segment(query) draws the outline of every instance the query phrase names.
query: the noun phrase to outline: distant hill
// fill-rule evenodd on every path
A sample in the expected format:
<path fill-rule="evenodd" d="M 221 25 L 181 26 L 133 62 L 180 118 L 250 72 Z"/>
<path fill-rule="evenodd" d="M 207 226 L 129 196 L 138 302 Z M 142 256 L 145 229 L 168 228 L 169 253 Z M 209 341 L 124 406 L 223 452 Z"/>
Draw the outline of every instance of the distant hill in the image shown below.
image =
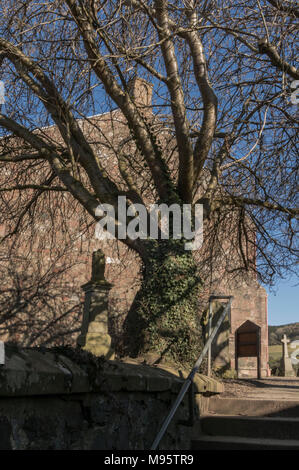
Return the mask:
<path fill-rule="evenodd" d="M 281 344 L 281 339 L 284 334 L 291 340 L 289 341 L 299 340 L 299 322 L 295 322 L 297 323 L 285 324 L 287 325 L 269 326 L 268 329 L 269 341 L 269 345 L 274 345 Z"/>

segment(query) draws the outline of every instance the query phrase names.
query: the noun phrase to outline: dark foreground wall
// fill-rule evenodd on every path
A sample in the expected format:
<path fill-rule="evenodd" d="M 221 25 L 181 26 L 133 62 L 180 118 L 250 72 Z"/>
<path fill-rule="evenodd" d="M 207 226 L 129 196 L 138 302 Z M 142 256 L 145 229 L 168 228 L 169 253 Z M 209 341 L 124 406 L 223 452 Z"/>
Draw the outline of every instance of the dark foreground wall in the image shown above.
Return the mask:
<path fill-rule="evenodd" d="M 94 360 L 74 352 L 66 355 L 58 352 L 24 349 L 6 346 L 6 365 L 0 365 L 0 449 L 21 449 L 48 450 L 69 449 L 73 450 L 96 449 L 110 450 L 149 449 L 162 422 L 181 387 L 183 380 L 176 375 L 180 372 L 132 363 Z M 189 414 L 188 401 L 186 397 L 161 443 L 160 449 L 189 449 L 191 436 L 197 423 L 192 427 L 180 424 L 178 420 L 187 419 Z M 214 380 L 198 375 L 195 385 L 196 394 L 212 393 L 222 391 L 221 385 Z"/>

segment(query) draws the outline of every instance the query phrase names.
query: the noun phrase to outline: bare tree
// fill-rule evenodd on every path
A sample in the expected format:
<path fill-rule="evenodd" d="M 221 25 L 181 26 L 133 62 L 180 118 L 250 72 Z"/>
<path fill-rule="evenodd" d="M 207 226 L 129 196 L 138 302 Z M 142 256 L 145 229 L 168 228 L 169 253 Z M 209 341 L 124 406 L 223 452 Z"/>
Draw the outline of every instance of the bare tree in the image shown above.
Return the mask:
<path fill-rule="evenodd" d="M 61 192 L 70 194 L 89 215 L 88 223 L 97 220 L 95 210 L 99 203 L 108 203 L 114 206 L 117 218 L 118 196 L 125 195 L 130 203 L 147 205 L 149 200 L 169 204 L 203 203 L 206 233 L 210 233 L 210 240 L 217 238 L 218 229 L 223 232 L 231 213 L 234 222 L 232 230 L 241 261 L 236 267 L 232 260 L 226 262 L 232 269 L 257 270 L 264 281 L 269 282 L 293 267 L 296 260 L 295 225 L 298 209 L 296 205 L 296 183 L 298 168 L 296 156 L 296 106 L 290 101 L 292 81 L 299 79 L 299 73 L 295 66 L 295 21 L 299 13 L 292 2 L 252 0 L 236 2 L 143 0 L 107 1 L 60 0 L 48 2 L 2 1 L 0 52 L 2 77 L 6 84 L 7 100 L 0 116 L 0 124 L 3 129 L 1 167 L 4 177 L 0 193 L 2 209 L 11 222 L 11 234 L 17 233 L 26 221 L 32 222 L 35 209 L 48 193 L 55 202 Z M 144 267 L 142 285 L 127 321 L 129 353 L 166 349 L 177 359 L 191 359 L 196 352 L 198 323 L 196 308 L 198 294 L 203 289 L 205 265 L 200 271 L 191 253 L 184 250 L 183 240 L 133 240 L 128 237 L 122 241 L 141 258 Z M 153 101 L 150 109 L 130 92 L 130 85 L 137 76 L 152 84 Z M 107 113 L 116 107 L 120 111 L 114 116 L 123 130 L 110 136 L 91 115 Z M 105 166 L 104 148 L 117 160 L 118 173 Z M 244 239 L 257 251 L 257 266 L 246 253 Z M 85 131 L 83 121 L 89 123 L 89 133 Z"/>

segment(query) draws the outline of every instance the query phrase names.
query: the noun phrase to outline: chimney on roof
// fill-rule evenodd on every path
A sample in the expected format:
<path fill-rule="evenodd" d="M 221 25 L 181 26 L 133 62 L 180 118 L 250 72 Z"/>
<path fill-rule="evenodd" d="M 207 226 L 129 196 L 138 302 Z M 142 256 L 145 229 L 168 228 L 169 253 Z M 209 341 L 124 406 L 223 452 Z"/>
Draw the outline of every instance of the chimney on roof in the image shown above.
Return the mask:
<path fill-rule="evenodd" d="M 152 102 L 152 91 L 153 85 L 142 78 L 136 77 L 129 81 L 128 86 L 128 90 L 130 95 L 134 100 L 137 106 L 142 108 L 143 107 L 145 108 L 144 111 L 149 111 L 151 110 L 146 108 L 151 108 Z"/>

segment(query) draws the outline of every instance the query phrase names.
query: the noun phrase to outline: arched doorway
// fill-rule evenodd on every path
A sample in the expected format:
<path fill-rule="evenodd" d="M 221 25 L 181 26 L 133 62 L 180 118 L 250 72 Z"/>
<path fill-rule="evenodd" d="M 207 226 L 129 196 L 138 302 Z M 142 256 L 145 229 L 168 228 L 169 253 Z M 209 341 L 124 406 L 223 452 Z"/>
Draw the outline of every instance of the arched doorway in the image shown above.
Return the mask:
<path fill-rule="evenodd" d="M 236 369 L 239 377 L 243 378 L 250 377 L 260 378 L 261 375 L 260 370 L 260 327 L 252 322 L 248 320 L 240 326 L 236 331 L 235 337 L 236 345 Z"/>

